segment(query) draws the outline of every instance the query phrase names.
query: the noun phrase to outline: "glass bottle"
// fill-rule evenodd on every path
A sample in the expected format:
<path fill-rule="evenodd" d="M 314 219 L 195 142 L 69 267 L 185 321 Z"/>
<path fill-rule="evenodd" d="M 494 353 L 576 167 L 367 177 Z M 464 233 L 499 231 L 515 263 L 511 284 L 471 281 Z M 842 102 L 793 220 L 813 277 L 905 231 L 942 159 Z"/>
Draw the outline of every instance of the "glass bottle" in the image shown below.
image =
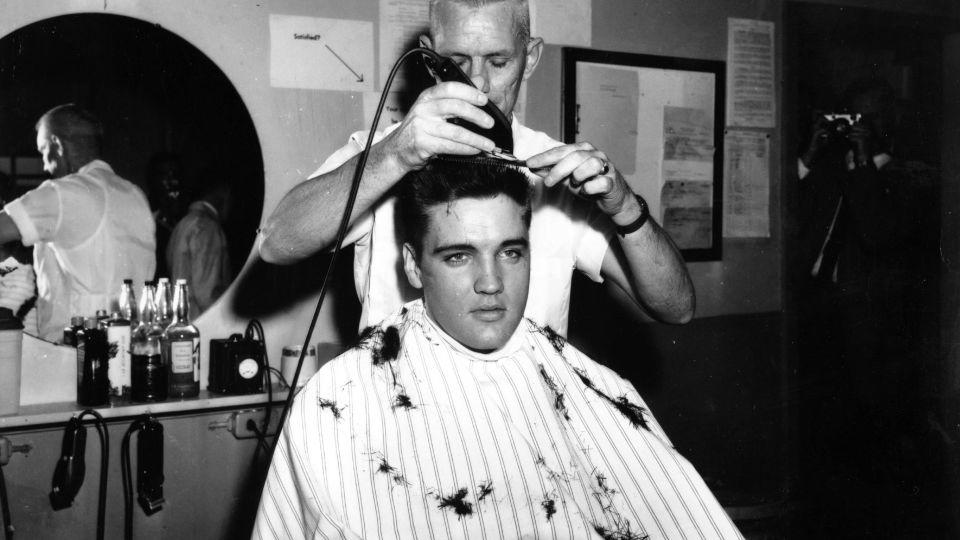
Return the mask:
<path fill-rule="evenodd" d="M 63 331 L 63 345 L 77 348 L 77 332 L 83 329 L 84 318 L 81 316 L 72 316 L 70 324 L 66 326 Z"/>
<path fill-rule="evenodd" d="M 162 277 L 157 280 L 157 286 L 155 296 L 156 322 L 165 329 L 172 321 L 173 317 L 173 305 L 171 301 L 171 292 L 168 278 Z"/>
<path fill-rule="evenodd" d="M 175 305 L 174 320 L 164 331 L 163 338 L 163 360 L 168 369 L 168 393 L 172 398 L 193 397 L 199 395 L 200 365 L 200 334 L 198 329 L 190 323 L 188 286 L 185 279 L 178 279 L 176 283 L 177 293 L 177 301 Z"/>
<path fill-rule="evenodd" d="M 162 401 L 168 398 L 167 386 L 168 382 L 167 369 L 162 359 L 162 342 L 164 330 L 156 321 L 156 313 L 152 283 L 147 282 L 144 286 L 140 303 L 139 318 L 140 322 L 136 328 L 131 339 L 132 384 L 131 391 L 131 399 L 136 402 L 155 401 Z"/>
<path fill-rule="evenodd" d="M 108 357 L 109 361 L 108 376 L 110 384 L 110 395 L 114 397 L 130 398 L 131 373 L 130 348 L 132 329 L 131 322 L 115 311 L 111 317 L 105 321 L 105 327 L 108 346 Z"/>
<path fill-rule="evenodd" d="M 131 327 L 134 328 L 138 325 L 138 308 L 135 294 L 134 293 L 132 279 L 124 279 L 121 288 L 118 301 L 118 310 L 122 318 L 130 322 Z"/>
<path fill-rule="evenodd" d="M 106 331 L 99 327 L 99 323 L 95 316 L 84 320 L 84 328 L 77 333 L 78 344 L 77 349 L 77 402 L 84 406 L 98 406 L 107 404 L 109 400 L 109 389 L 107 347 Z"/>

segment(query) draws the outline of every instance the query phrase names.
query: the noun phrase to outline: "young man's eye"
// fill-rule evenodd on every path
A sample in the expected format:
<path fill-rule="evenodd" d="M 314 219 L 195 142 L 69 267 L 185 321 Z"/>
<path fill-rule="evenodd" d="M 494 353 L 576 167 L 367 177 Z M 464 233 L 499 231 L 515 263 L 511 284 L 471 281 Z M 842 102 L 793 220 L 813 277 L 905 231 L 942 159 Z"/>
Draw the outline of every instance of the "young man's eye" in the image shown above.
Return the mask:
<path fill-rule="evenodd" d="M 490 61 L 491 65 L 496 68 L 503 68 L 509 63 L 507 59 L 494 59 Z"/>
<path fill-rule="evenodd" d="M 456 265 L 462 264 L 466 262 L 468 258 L 468 254 L 464 253 L 455 253 L 447 256 L 444 260 L 447 264 Z"/>
<path fill-rule="evenodd" d="M 502 257 L 509 260 L 516 260 L 521 259 L 524 255 L 523 250 L 519 249 L 512 248 L 501 251 L 501 255 Z"/>

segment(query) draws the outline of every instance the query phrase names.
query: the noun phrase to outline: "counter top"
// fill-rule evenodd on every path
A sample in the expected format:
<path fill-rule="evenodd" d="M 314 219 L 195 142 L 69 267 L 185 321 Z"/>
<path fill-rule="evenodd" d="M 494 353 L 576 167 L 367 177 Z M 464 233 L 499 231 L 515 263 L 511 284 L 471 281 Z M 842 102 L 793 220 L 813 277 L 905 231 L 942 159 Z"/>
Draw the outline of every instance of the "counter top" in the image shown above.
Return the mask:
<path fill-rule="evenodd" d="M 159 417 L 187 415 L 193 413 L 230 409 L 257 408 L 266 405 L 269 400 L 268 393 L 237 395 L 227 395 L 201 390 L 199 396 L 194 398 L 172 399 L 161 402 L 137 403 L 119 400 L 108 405 L 88 408 L 95 410 L 108 422 L 112 419 L 127 419 L 145 414 L 152 414 Z M 87 409 L 74 401 L 25 405 L 19 408 L 18 414 L 5 416 L 0 416 L 0 432 L 37 428 L 53 425 L 62 425 L 71 417 Z M 281 403 L 287 398 L 287 390 L 274 385 L 273 392 L 273 403 Z"/>

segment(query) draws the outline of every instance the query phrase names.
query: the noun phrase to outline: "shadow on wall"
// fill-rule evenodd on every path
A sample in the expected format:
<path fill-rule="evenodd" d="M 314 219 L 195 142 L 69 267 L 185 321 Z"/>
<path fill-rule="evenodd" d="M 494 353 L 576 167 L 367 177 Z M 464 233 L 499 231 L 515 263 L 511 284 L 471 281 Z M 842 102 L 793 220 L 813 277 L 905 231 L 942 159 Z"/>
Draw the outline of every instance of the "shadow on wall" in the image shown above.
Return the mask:
<path fill-rule="evenodd" d="M 256 318 L 261 319 L 283 313 L 292 306 L 310 297 L 315 304 L 332 255 L 323 251 L 292 265 L 273 265 L 256 258 L 249 270 L 239 278 L 231 309 L 241 318 Z M 360 316 L 360 304 L 356 297 L 352 273 L 353 246 L 346 246 L 338 256 L 324 304 L 329 307 L 331 294 L 337 294 L 337 301 L 334 305 L 335 313 L 333 317 L 338 335 L 348 342 L 356 335 Z M 305 334 L 307 321 L 303 321 Z"/>

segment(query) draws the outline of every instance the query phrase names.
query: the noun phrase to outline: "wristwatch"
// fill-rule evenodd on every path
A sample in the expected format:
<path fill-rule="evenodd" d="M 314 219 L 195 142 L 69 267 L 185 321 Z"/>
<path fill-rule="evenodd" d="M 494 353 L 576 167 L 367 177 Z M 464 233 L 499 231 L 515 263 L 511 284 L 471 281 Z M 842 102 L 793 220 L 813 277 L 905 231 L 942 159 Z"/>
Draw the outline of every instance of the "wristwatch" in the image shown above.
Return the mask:
<path fill-rule="evenodd" d="M 645 200 L 640 195 L 633 193 L 636 200 L 640 207 L 640 215 L 632 223 L 622 226 L 618 225 L 616 228 L 617 233 L 622 237 L 624 237 L 642 228 L 649 218 L 649 208 Z"/>

